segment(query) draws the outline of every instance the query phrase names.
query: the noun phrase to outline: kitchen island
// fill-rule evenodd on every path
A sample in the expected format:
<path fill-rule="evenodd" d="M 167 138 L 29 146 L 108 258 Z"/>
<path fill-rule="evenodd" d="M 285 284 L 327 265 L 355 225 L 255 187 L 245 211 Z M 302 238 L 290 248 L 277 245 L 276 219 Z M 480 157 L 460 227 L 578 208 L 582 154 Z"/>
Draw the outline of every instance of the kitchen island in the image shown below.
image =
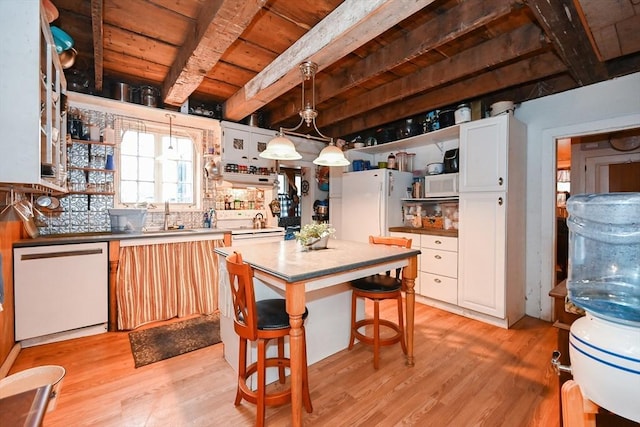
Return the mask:
<path fill-rule="evenodd" d="M 291 325 L 290 339 L 292 399 L 292 425 L 297 426 L 302 425 L 302 369 L 301 362 L 303 357 L 302 316 L 305 310 L 306 293 L 330 287 L 362 277 L 397 268 L 403 268 L 403 275 L 406 285 L 406 305 L 407 365 L 412 367 L 414 363 L 413 350 L 414 311 L 415 300 L 414 285 L 417 272 L 417 257 L 421 251 L 414 249 L 409 249 L 330 239 L 326 250 L 304 251 L 296 241 L 287 241 L 239 247 L 216 247 L 215 252 L 225 257 L 236 251 L 241 253 L 245 262 L 252 266 L 255 278 L 284 291 Z M 313 340 L 313 336 L 307 335 L 307 340 Z"/>

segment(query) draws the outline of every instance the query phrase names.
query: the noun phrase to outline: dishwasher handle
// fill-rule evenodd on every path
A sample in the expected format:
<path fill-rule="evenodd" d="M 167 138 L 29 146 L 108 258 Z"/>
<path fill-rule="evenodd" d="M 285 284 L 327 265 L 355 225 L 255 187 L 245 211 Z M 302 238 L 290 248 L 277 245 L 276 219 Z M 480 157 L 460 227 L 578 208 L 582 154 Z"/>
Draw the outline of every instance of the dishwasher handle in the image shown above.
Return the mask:
<path fill-rule="evenodd" d="M 63 257 L 80 256 L 102 254 L 104 249 L 85 249 L 87 250 L 64 251 L 33 254 L 22 254 L 20 259 L 22 261 L 42 259 Z"/>

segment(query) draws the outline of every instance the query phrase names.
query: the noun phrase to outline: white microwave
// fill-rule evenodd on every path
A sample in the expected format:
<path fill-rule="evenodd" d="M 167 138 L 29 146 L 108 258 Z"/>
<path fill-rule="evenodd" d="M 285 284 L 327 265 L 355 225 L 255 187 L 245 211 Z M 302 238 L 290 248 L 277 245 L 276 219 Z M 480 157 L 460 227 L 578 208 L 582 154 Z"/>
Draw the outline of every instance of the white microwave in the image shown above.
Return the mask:
<path fill-rule="evenodd" d="M 459 195 L 458 186 L 458 181 L 459 173 L 448 173 L 450 174 L 429 175 L 424 178 L 424 198 L 447 197 L 456 197 Z"/>

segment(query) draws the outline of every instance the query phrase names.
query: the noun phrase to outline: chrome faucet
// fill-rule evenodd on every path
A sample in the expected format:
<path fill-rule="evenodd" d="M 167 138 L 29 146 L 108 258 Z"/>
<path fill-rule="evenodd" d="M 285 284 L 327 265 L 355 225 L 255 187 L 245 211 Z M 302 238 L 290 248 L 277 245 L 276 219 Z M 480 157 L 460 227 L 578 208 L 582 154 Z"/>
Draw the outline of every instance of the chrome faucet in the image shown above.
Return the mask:
<path fill-rule="evenodd" d="M 167 201 L 165 202 L 164 217 L 164 228 L 163 228 L 165 231 L 169 229 L 169 216 L 170 218 L 169 202 Z"/>

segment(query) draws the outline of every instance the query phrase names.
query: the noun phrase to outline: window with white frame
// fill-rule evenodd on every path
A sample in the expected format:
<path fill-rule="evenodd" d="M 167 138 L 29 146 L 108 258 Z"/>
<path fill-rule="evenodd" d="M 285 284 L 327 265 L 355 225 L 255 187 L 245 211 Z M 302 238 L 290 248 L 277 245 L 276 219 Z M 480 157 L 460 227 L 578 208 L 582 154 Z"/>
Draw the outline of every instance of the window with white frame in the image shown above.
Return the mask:
<path fill-rule="evenodd" d="M 120 127 L 119 192 L 121 204 L 147 203 L 156 204 L 167 202 L 173 204 L 194 205 L 197 199 L 196 194 L 197 189 L 195 184 L 196 148 L 201 145 L 202 136 L 200 132 L 163 123 L 134 121 L 128 122 L 124 120 Z"/>

